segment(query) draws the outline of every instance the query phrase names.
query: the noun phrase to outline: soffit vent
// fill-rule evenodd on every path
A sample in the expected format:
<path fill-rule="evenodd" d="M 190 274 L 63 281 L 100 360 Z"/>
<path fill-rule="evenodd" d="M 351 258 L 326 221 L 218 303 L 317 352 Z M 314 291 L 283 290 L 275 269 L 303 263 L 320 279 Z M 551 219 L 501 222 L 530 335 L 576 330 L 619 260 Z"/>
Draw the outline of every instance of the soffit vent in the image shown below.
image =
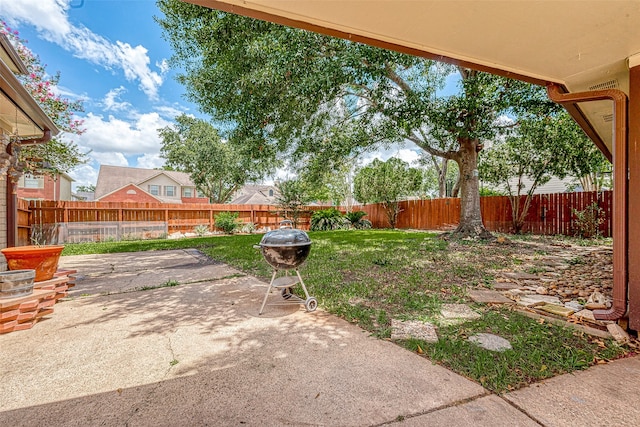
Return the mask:
<path fill-rule="evenodd" d="M 613 80 L 606 81 L 589 87 L 590 92 L 591 91 L 598 90 L 613 89 L 617 89 L 619 88 L 619 84 L 617 79 L 611 79 Z"/>
<path fill-rule="evenodd" d="M 607 114 L 603 114 L 602 117 L 602 118 L 605 123 L 609 123 L 613 121 L 613 114 L 611 113 Z"/>

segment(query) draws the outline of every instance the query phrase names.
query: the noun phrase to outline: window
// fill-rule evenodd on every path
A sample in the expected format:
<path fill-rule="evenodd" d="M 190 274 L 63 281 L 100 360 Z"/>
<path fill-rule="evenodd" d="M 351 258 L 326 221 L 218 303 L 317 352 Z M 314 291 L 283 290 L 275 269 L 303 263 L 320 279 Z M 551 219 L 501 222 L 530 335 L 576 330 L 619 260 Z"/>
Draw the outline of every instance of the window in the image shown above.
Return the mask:
<path fill-rule="evenodd" d="M 165 194 L 165 196 L 170 197 L 175 197 L 176 195 L 176 187 L 174 186 L 165 186 L 164 188 Z"/>
<path fill-rule="evenodd" d="M 160 194 L 160 186 L 158 185 L 149 185 L 148 187 L 150 195 L 159 196 Z"/>
<path fill-rule="evenodd" d="M 43 177 L 40 177 L 29 175 L 28 174 L 24 176 L 24 183 L 23 188 L 44 188 L 44 181 Z"/>
<path fill-rule="evenodd" d="M 193 197 L 193 189 L 190 187 L 184 187 L 182 190 L 182 196 L 186 198 L 190 198 Z"/>

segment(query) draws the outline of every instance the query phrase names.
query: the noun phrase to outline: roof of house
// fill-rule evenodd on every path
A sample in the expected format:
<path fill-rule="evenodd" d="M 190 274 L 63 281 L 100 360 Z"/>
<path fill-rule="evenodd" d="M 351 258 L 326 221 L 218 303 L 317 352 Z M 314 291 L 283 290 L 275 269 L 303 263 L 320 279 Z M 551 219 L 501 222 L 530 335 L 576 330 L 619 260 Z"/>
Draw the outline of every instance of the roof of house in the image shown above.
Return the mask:
<path fill-rule="evenodd" d="M 272 185 L 254 185 L 246 185 L 237 191 L 230 203 L 233 204 L 273 204 L 275 201 L 278 194 L 277 188 Z M 273 195 L 269 197 L 269 190 L 273 190 Z"/>
<path fill-rule="evenodd" d="M 126 185 L 131 184 L 138 185 L 155 177 L 163 174 L 182 186 L 195 187 L 188 174 L 182 172 L 161 170 L 137 168 L 125 167 L 106 165 L 101 165 L 96 185 L 95 198 L 98 199 Z M 172 203 L 176 202 L 172 199 Z"/>
<path fill-rule="evenodd" d="M 79 191 L 77 192 L 72 194 L 72 197 L 76 198 L 77 200 L 90 201 L 94 201 L 94 196 L 95 196 L 93 192 L 83 192 Z"/>

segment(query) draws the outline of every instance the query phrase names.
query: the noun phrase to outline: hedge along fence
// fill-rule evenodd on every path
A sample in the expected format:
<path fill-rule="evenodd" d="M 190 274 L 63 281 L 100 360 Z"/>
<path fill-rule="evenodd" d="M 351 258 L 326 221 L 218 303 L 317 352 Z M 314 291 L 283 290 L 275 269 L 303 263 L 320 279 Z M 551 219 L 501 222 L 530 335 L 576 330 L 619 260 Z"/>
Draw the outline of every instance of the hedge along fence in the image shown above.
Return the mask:
<path fill-rule="evenodd" d="M 582 192 L 534 195 L 522 231 L 526 233 L 550 235 L 574 235 L 576 230 L 576 218 L 572 210 L 582 211 L 595 202 L 602 211 L 603 221 L 598 228 L 602 236 L 608 237 L 612 236 L 613 194 L 610 190 L 603 192 Z M 460 198 L 445 198 L 440 199 L 402 201 L 399 206 L 401 210 L 397 222 L 397 228 L 405 228 L 431 230 L 451 230 L 459 224 Z M 506 196 L 480 197 L 483 222 L 488 230 L 508 233 L 513 231 L 510 198 Z M 366 212 L 374 228 L 385 228 L 389 226 L 385 210 L 379 203 L 373 205 L 355 206 L 353 210 L 362 210 Z M 524 195 L 520 201 L 524 204 Z"/>
<path fill-rule="evenodd" d="M 194 232 L 195 226 L 206 225 L 211 231 L 215 230 L 215 216 L 221 212 L 237 212 L 239 221 L 243 223 L 253 222 L 257 229 L 276 229 L 283 218 L 276 206 L 268 205 L 196 204 L 127 203 L 123 202 L 82 202 L 60 201 L 31 201 L 19 200 L 20 213 L 19 222 L 20 244 L 30 244 L 30 236 L 38 235 L 38 230 L 55 228 L 58 243 L 106 240 L 117 240 L 133 238 L 158 238 L 178 232 Z M 311 213 L 301 215 L 297 228 L 308 229 Z M 322 209 L 318 207 L 308 207 L 308 211 Z"/>
<path fill-rule="evenodd" d="M 110 202 L 28 201 L 18 200 L 18 244 L 28 245 L 33 231 L 52 224 L 58 228 L 59 243 L 134 238 L 154 238 L 178 232 L 193 232 L 196 226 L 205 225 L 214 231 L 214 219 L 216 214 L 223 211 L 238 212 L 240 221 L 244 223 L 253 222 L 258 229 L 276 229 L 283 218 L 279 213 L 277 206 L 267 205 L 125 203 Z M 575 233 L 576 219 L 572 209 L 580 211 L 595 203 L 602 209 L 604 221 L 599 227 L 601 235 L 610 237 L 612 230 L 612 191 L 536 195 L 533 199 L 522 232 L 527 233 L 552 235 L 557 234 L 571 235 Z M 396 227 L 407 229 L 440 230 L 451 230 L 459 224 L 460 199 L 456 198 L 402 201 Z M 485 226 L 491 231 L 512 232 L 511 207 L 508 197 L 504 196 L 481 197 L 481 209 Z M 374 228 L 389 228 L 385 211 L 380 204 L 353 207 L 353 209 L 366 211 Z M 310 212 L 302 215 L 298 228 L 309 229 Z M 304 209 L 310 211 L 328 208 L 313 206 Z"/>

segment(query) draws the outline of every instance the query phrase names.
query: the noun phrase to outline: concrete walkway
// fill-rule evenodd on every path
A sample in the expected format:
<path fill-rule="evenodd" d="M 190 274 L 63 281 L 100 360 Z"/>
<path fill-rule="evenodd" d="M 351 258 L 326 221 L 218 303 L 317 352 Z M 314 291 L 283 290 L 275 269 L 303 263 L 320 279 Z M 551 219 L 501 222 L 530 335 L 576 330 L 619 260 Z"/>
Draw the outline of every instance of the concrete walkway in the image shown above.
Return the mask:
<path fill-rule="evenodd" d="M 53 314 L 30 330 L 0 335 L 0 426 L 50 425 L 55 426 L 230 426 L 239 425 L 262 426 L 297 425 L 360 426 L 388 424 L 405 426 L 513 426 L 640 425 L 640 359 L 631 358 L 564 376 L 501 397 L 492 395 L 477 384 L 389 342 L 372 338 L 359 328 L 319 310 L 308 314 L 301 305 L 267 306 L 262 316 L 257 315 L 267 284 L 226 266 L 211 261 L 195 250 L 64 257 L 61 265 L 78 269 L 81 276 L 69 299 L 56 305 Z M 274 293 L 269 301 L 282 300 Z M 168 287 L 175 280 L 182 285 Z"/>

